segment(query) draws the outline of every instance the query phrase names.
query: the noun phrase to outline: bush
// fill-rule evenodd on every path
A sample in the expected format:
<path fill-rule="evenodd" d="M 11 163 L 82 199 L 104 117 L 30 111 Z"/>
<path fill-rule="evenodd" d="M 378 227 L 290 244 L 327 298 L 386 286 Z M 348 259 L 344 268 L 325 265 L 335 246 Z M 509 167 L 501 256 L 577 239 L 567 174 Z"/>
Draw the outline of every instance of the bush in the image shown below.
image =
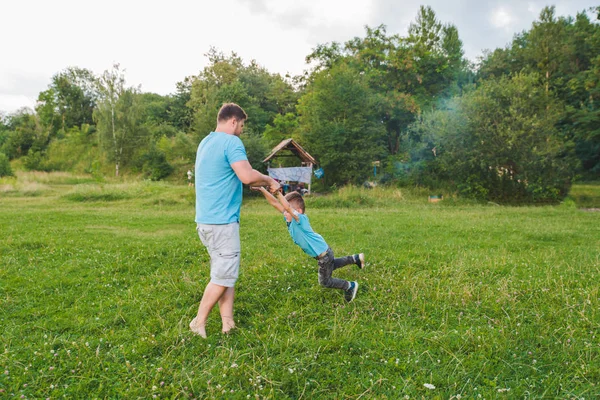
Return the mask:
<path fill-rule="evenodd" d="M 142 171 L 146 177 L 153 181 L 161 180 L 167 177 L 173 172 L 173 168 L 167 161 L 165 154 L 161 151 L 153 147 L 146 153 L 142 157 Z"/>
<path fill-rule="evenodd" d="M 13 176 L 13 174 L 10 163 L 8 158 L 5 154 L 0 152 L 0 177 L 7 176 Z"/>

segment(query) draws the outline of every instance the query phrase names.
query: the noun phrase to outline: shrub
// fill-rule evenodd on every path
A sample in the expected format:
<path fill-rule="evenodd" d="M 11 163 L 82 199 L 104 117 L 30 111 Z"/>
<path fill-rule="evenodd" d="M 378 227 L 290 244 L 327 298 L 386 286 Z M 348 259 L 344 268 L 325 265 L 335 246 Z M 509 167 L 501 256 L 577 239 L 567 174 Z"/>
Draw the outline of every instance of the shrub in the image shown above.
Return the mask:
<path fill-rule="evenodd" d="M 13 176 L 13 174 L 10 163 L 8 158 L 5 154 L 0 152 L 0 177 L 7 176 Z"/>

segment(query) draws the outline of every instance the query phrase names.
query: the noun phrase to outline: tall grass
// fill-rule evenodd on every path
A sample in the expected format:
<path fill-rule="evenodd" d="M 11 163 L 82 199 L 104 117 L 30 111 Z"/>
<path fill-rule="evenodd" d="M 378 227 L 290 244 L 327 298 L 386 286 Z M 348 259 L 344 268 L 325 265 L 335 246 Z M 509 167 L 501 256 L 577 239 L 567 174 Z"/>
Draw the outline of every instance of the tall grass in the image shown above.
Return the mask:
<path fill-rule="evenodd" d="M 242 274 L 236 288 L 236 333 L 222 336 L 217 310 L 209 316 L 207 341 L 190 333 L 188 327 L 209 277 L 208 257 L 195 232 L 192 189 L 147 182 L 135 184 L 78 185 L 54 195 L 55 187 L 38 197 L 0 197 L 0 327 L 0 398 L 268 398 L 272 399 L 353 398 L 401 399 L 406 398 L 595 398 L 600 396 L 600 288 L 600 213 L 587 213 L 571 207 L 502 207 L 451 200 L 430 205 L 425 191 L 349 188 L 331 196 L 308 198 L 307 211 L 313 227 L 323 235 L 338 256 L 363 251 L 368 257 L 365 271 L 352 266 L 334 272 L 336 276 L 360 282 L 359 294 L 353 303 L 344 303 L 341 293 L 318 286 L 316 264 L 293 244 L 279 215 L 259 197 L 246 201 L 242 211 Z M 124 193 L 128 196 L 116 201 L 72 199 L 72 193 Z M 356 197 L 364 197 L 363 206 L 338 206 Z"/>

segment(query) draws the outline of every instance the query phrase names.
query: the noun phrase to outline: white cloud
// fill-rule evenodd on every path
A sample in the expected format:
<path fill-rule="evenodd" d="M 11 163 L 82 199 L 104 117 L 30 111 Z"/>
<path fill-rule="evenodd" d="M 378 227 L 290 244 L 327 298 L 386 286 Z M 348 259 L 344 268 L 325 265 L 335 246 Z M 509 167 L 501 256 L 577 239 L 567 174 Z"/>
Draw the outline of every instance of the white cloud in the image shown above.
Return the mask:
<path fill-rule="evenodd" d="M 490 17 L 490 22 L 497 28 L 503 28 L 509 30 L 514 23 L 515 19 L 511 13 L 503 7 L 501 7 L 493 10 Z"/>
<path fill-rule="evenodd" d="M 35 105 L 35 100 L 31 98 L 24 95 L 8 95 L 0 93 L 0 112 L 6 109 L 8 113 L 13 112 L 23 107 L 27 107 L 33 109 Z"/>

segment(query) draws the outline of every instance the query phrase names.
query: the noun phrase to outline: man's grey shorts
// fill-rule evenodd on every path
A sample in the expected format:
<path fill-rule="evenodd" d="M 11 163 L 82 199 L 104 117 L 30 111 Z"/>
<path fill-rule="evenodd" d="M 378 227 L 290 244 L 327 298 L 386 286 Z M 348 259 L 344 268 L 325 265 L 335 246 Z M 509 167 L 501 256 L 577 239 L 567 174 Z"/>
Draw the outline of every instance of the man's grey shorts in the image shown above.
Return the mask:
<path fill-rule="evenodd" d="M 197 229 L 200 239 L 207 249 L 210 256 L 211 264 L 211 283 L 227 287 L 233 287 L 239 275 L 241 246 L 240 245 L 239 222 L 222 225 L 217 225 L 197 224 Z"/>

